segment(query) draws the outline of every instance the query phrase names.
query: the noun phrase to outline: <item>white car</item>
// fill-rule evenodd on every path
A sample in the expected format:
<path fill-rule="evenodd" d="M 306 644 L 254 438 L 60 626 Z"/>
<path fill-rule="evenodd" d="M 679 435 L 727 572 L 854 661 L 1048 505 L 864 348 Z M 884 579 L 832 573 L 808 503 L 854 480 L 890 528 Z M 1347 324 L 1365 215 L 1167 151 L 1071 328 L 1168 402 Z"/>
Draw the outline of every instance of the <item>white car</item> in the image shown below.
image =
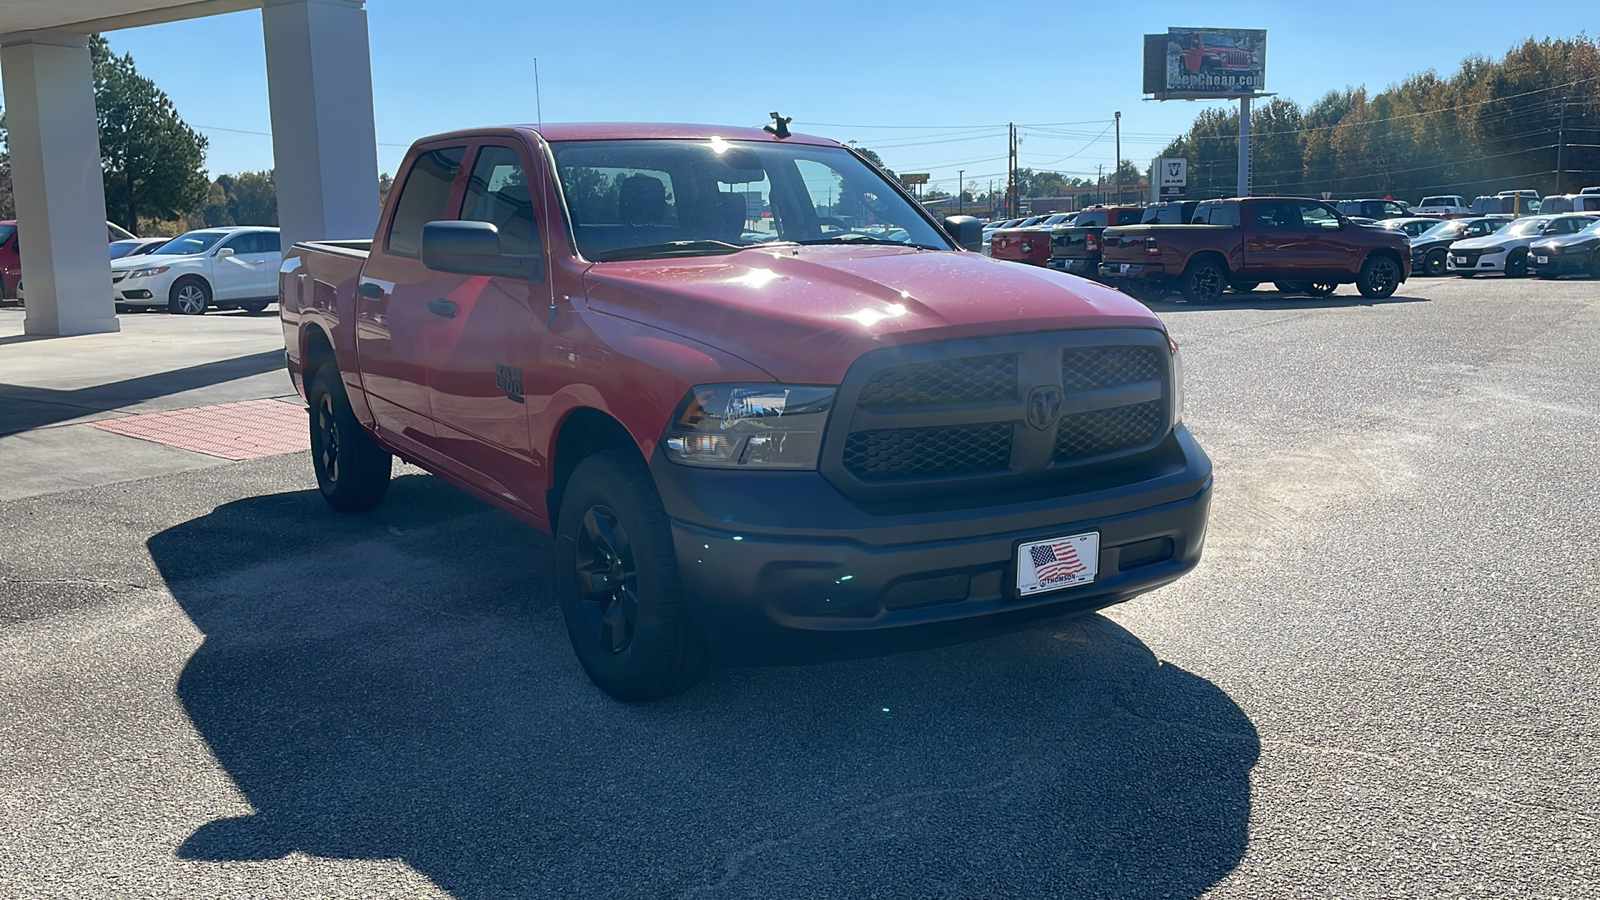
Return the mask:
<path fill-rule="evenodd" d="M 1486 272 L 1500 272 L 1513 277 L 1525 276 L 1528 271 L 1528 248 L 1537 239 L 1575 233 L 1593 221 L 1594 216 L 1570 215 L 1526 216 L 1489 235 L 1456 241 L 1449 247 L 1446 271 L 1465 277 Z"/>
<path fill-rule="evenodd" d="M 173 314 L 201 315 L 209 308 L 241 308 L 256 314 L 276 300 L 279 268 L 282 258 L 278 228 L 232 227 L 192 231 L 173 239 L 149 255 L 111 261 L 113 297 L 119 310 L 135 307 L 164 307 Z"/>
<path fill-rule="evenodd" d="M 1470 216 L 1472 212 L 1470 205 L 1462 195 L 1442 195 L 1436 196 L 1424 197 L 1419 205 L 1411 211 L 1418 216 L 1453 218 Z"/>

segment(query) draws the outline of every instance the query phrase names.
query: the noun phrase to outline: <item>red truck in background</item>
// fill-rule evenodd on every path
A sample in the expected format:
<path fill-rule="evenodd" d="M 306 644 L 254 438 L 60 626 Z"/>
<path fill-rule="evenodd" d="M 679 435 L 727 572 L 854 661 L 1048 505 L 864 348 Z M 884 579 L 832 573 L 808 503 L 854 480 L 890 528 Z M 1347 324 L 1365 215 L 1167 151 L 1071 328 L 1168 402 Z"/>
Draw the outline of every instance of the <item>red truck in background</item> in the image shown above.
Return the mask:
<path fill-rule="evenodd" d="M 833 141 L 759 130 L 667 125 L 545 125 L 471 130 L 422 139 L 407 154 L 372 239 L 295 244 L 279 274 L 289 375 L 309 405 L 313 464 L 320 493 L 338 510 L 365 510 L 383 501 L 396 455 L 554 536 L 554 579 L 575 654 L 596 685 L 623 701 L 655 698 L 689 687 L 714 653 L 735 662 L 761 664 L 883 653 L 986 635 L 1127 600 L 1190 572 L 1202 553 L 1212 465 L 1181 422 L 1181 365 L 1164 325 L 1140 304 L 1108 288 L 963 251 L 980 240 L 976 219 L 936 220 L 864 158 Z"/>

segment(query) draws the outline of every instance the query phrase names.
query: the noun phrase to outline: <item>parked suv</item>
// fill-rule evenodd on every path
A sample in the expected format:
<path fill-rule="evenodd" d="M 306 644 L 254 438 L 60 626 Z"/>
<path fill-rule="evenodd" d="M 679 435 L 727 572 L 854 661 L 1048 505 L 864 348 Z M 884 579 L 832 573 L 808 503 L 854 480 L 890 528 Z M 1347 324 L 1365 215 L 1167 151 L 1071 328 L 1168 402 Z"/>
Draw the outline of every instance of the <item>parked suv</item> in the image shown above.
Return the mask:
<path fill-rule="evenodd" d="M 278 229 L 265 227 L 232 227 L 196 230 L 172 239 L 149 255 L 115 260 L 111 263 L 113 298 L 118 309 L 159 306 L 174 314 L 201 315 L 211 308 L 241 308 L 259 314 L 275 299 L 278 269 L 282 259 Z"/>
<path fill-rule="evenodd" d="M 1397 201 L 1377 199 L 1339 200 L 1334 206 L 1340 214 L 1348 218 L 1366 218 L 1376 220 L 1391 218 L 1413 217 L 1415 215 L 1407 205 Z"/>

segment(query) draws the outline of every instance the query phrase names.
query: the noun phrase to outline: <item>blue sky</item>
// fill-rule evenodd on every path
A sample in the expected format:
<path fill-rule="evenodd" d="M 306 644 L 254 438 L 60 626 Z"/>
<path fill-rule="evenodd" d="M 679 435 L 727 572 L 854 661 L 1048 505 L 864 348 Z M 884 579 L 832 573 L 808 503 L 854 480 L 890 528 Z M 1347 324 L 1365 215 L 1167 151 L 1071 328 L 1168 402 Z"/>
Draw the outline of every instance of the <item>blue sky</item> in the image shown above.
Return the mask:
<path fill-rule="evenodd" d="M 1448 75 L 1470 53 L 1497 57 L 1527 36 L 1576 37 L 1594 0 L 1567 0 L 1526 16 L 1531 8 L 1474 0 L 1446 4 L 1349 0 L 1340 3 L 1268 2 L 1016 3 L 671 3 L 616 0 L 591 6 L 506 0 L 368 0 L 380 168 L 393 172 L 411 139 L 454 128 L 536 119 L 533 58 L 538 56 L 545 121 L 669 121 L 759 126 L 774 108 L 794 118 L 794 129 L 873 147 L 896 171 L 932 172 L 935 186 L 953 190 L 958 166 L 984 188 L 1004 171 L 1006 122 L 1024 123 L 1022 165 L 1088 174 L 1113 162 L 1112 112 L 1123 112 L 1123 156 L 1145 164 L 1207 104 L 1141 101 L 1141 35 L 1175 26 L 1266 28 L 1268 37 L 1267 89 L 1305 104 L 1331 89 L 1361 85 L 1376 90 L 1430 67 Z M 272 155 L 260 13 L 245 12 L 108 34 L 113 50 L 132 53 L 140 70 L 170 94 L 184 118 L 209 136 L 208 168 L 214 173 L 270 168 Z"/>

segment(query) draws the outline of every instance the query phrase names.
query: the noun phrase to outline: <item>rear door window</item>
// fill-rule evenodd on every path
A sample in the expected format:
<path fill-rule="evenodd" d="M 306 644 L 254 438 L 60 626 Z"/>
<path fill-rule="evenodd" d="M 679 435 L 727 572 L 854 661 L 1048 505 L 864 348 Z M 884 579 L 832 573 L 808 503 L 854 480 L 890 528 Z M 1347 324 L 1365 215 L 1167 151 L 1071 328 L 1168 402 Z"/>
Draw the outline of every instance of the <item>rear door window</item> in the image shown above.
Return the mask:
<path fill-rule="evenodd" d="M 422 227 L 428 222 L 447 218 L 446 206 L 465 154 L 465 146 L 425 151 L 417 157 L 402 186 L 384 248 L 391 254 L 420 258 Z"/>

